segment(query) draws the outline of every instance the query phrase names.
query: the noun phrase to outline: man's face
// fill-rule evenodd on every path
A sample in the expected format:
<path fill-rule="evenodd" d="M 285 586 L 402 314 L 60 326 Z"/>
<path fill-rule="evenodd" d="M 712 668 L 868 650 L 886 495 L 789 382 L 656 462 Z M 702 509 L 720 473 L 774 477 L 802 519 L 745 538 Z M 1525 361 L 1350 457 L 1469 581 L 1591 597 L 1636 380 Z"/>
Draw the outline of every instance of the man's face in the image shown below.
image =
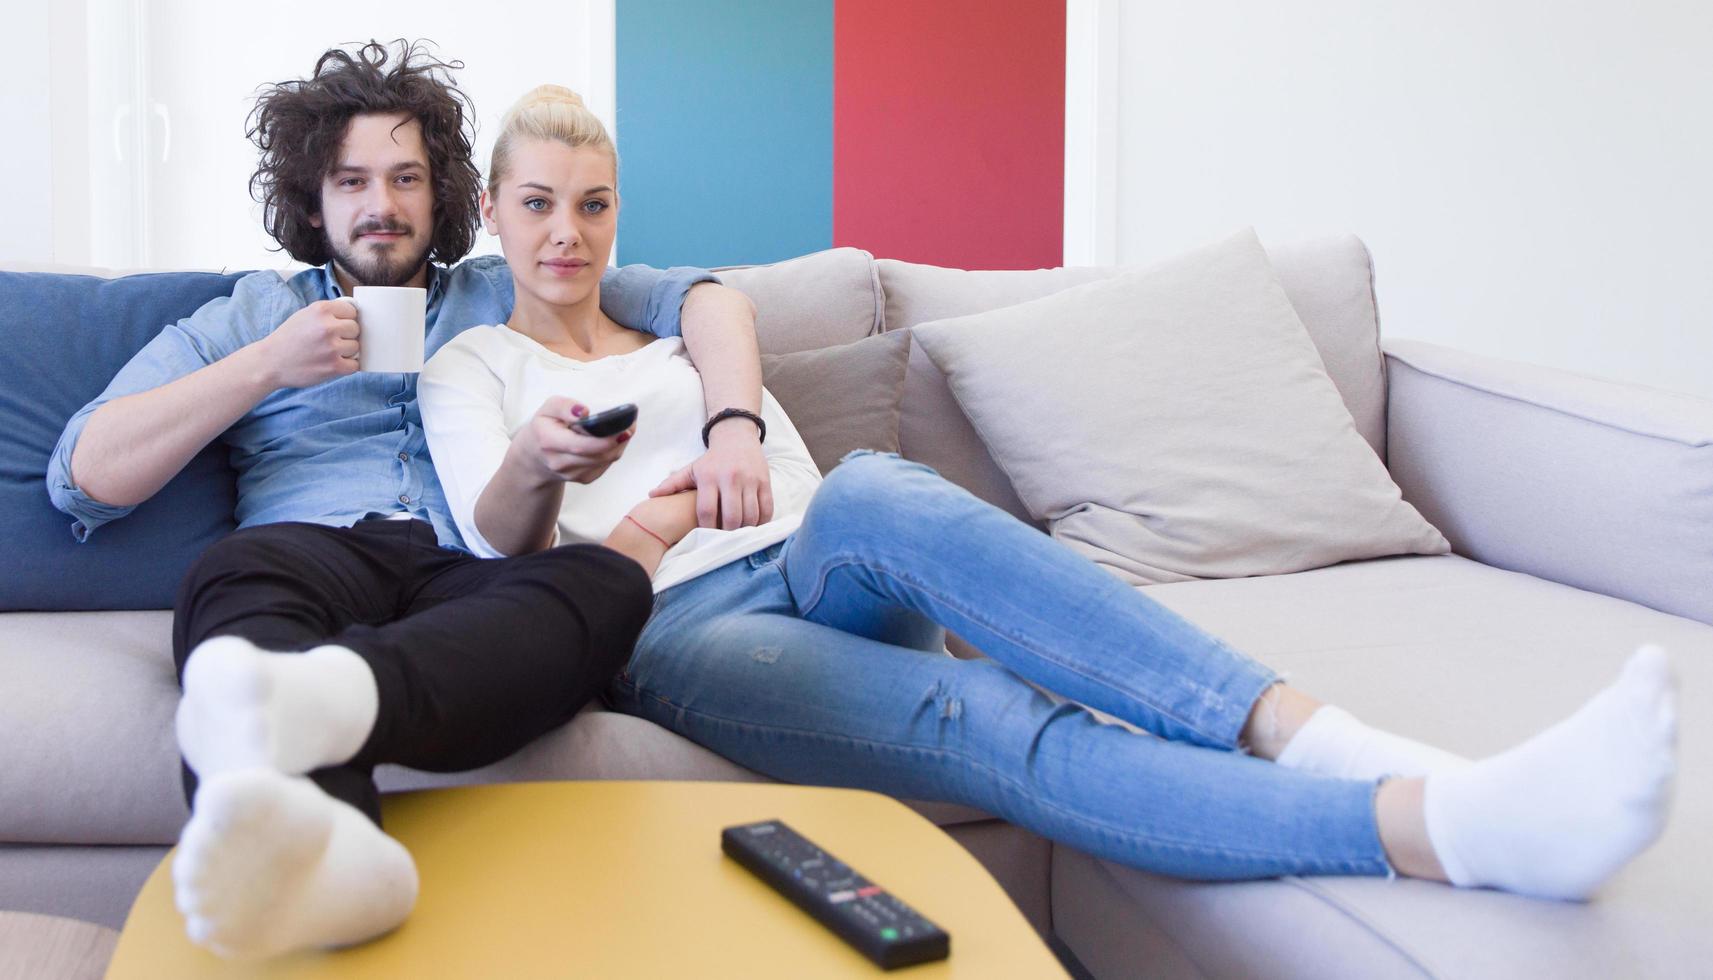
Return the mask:
<path fill-rule="evenodd" d="M 406 114 L 362 114 L 351 119 L 332 170 L 323 178 L 320 213 L 313 222 L 325 232 L 337 268 L 360 286 L 426 285 L 426 259 L 432 241 L 434 205 L 430 168 L 419 121 Z"/>

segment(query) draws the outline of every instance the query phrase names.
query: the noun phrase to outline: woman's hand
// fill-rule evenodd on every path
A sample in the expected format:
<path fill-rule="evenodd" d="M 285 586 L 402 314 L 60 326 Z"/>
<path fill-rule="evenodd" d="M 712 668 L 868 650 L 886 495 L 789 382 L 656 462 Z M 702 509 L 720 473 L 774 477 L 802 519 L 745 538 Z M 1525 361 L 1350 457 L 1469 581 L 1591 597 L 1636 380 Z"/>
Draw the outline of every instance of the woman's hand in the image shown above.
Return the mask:
<path fill-rule="evenodd" d="M 547 399 L 528 423 L 518 430 L 508 451 L 508 463 L 520 469 L 540 485 L 568 482 L 591 483 L 624 454 L 625 446 L 634 433 L 635 425 L 616 435 L 604 438 L 590 436 L 571 426 L 588 414 L 588 409 L 580 403 L 568 398 L 556 396 Z"/>
<path fill-rule="evenodd" d="M 635 560 L 652 576 L 665 553 L 697 527 L 696 512 L 696 495 L 692 490 L 672 495 L 650 497 L 635 506 L 606 539 L 605 545 Z"/>

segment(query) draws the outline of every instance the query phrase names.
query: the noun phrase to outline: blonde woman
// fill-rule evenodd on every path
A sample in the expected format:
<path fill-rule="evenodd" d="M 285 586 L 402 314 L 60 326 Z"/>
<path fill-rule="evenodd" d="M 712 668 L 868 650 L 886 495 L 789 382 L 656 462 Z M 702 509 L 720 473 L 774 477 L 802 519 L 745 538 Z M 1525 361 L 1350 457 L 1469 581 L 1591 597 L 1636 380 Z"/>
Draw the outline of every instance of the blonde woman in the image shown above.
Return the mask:
<path fill-rule="evenodd" d="M 701 382 L 678 342 L 625 329 L 599 312 L 599 273 L 610 257 L 620 206 L 617 151 L 603 127 L 571 91 L 544 85 L 512 107 L 497 142 L 481 213 L 488 232 L 498 235 L 515 281 L 516 309 L 508 322 L 469 329 L 427 364 L 419 388 L 432 454 L 464 541 L 487 556 L 520 555 L 569 541 L 600 542 L 632 558 L 653 577 L 654 612 L 608 700 L 772 777 L 969 804 L 1091 853 L 1167 874 L 1210 880 L 1301 874 L 1408 875 L 1560 899 L 1582 899 L 1654 840 L 1665 822 L 1674 764 L 1674 697 L 1665 655 L 1647 649 L 1576 715 L 1508 753 L 1474 763 L 1374 729 L 1285 685 L 1277 676 L 1056 543 L 915 464 L 892 456 L 856 453 L 822 481 L 790 420 L 763 391 L 745 411 L 706 417 Z M 762 435 L 773 484 L 772 520 L 733 532 L 698 527 L 686 465 L 701 452 L 708 425 Z M 641 407 L 624 455 L 587 484 L 564 480 L 558 460 L 582 446 L 575 421 L 621 402 Z M 963 662 L 943 655 L 942 627 L 971 640 L 992 659 Z M 1106 711 L 1152 734 L 1102 724 L 1079 704 Z M 1071 699 L 1055 704 L 1037 686 Z"/>

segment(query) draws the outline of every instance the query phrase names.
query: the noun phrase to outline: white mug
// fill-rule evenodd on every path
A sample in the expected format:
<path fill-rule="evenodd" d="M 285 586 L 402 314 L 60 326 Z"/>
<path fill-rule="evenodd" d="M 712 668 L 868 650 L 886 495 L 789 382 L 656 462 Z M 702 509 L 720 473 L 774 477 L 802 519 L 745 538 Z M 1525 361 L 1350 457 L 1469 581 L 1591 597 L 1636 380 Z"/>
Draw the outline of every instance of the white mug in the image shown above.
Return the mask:
<path fill-rule="evenodd" d="M 358 310 L 359 334 L 359 369 L 366 372 L 410 373 L 422 371 L 425 350 L 426 288 L 412 287 L 357 286 L 351 297 Z"/>

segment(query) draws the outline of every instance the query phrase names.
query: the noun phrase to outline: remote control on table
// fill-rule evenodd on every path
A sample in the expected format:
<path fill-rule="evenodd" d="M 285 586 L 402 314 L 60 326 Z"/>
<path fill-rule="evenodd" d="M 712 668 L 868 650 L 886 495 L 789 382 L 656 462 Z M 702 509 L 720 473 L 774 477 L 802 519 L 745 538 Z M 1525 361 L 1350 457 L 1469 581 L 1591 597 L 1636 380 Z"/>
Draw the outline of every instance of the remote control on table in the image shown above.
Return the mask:
<path fill-rule="evenodd" d="M 830 855 L 780 821 L 771 820 L 725 828 L 722 833 L 722 850 L 881 967 L 889 969 L 946 958 L 949 954 L 949 935 L 909 906 Z"/>

